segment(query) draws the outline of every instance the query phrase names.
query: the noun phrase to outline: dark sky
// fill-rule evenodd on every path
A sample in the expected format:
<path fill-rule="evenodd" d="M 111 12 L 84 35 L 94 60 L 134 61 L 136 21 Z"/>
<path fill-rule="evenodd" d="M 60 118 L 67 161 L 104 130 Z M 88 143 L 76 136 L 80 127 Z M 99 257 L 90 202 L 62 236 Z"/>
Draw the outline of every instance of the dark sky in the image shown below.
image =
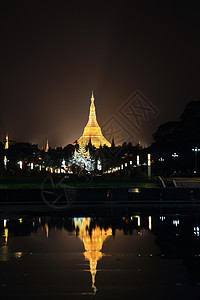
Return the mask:
<path fill-rule="evenodd" d="M 177 1 L 96 1 L 28 1 L 24 2 L 16 1 L 14 5 L 9 1 L 1 1 L 0 8 L 1 66 L 0 70 L 1 78 L 0 96 L 1 114 L 1 140 L 5 131 L 8 131 L 11 139 L 38 143 L 41 147 L 48 137 L 51 147 L 63 146 L 74 141 L 79 138 L 87 121 L 91 93 L 94 89 L 97 118 L 107 137 L 112 126 L 117 131 L 123 129 L 129 139 L 146 144 L 152 142 L 152 134 L 160 124 L 172 120 L 177 120 L 182 112 L 186 103 L 195 99 L 200 99 L 200 85 L 199 81 L 200 65 L 200 9 L 197 1 L 189 1 L 185 4 L 176 5 Z M 137 95 L 148 110 L 138 109 Z M 132 103 L 132 112 L 139 114 L 139 119 L 130 114 L 129 103 Z"/>

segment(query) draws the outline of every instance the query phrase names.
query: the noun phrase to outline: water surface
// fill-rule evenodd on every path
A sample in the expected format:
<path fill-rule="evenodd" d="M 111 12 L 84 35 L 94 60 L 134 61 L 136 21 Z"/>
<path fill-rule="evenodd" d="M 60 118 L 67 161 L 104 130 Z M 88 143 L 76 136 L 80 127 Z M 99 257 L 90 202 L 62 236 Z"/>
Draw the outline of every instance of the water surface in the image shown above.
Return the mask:
<path fill-rule="evenodd" d="M 3 299 L 91 299 L 91 297 L 99 299 L 200 299 L 200 244 L 199 221 L 198 215 L 160 214 L 153 215 L 136 213 L 130 216 L 119 217 L 95 218 L 82 217 L 78 218 L 45 217 L 11 216 L 0 220 L 1 239 L 0 248 L 0 292 Z"/>

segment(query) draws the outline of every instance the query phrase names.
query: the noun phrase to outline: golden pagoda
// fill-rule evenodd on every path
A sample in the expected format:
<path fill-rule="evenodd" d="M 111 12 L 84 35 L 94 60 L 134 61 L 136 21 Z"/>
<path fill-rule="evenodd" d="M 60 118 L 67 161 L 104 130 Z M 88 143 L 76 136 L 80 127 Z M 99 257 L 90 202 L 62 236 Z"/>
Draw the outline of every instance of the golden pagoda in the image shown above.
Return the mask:
<path fill-rule="evenodd" d="M 7 132 L 6 134 L 5 140 L 5 144 L 4 148 L 7 149 L 9 148 L 9 140 Z"/>
<path fill-rule="evenodd" d="M 93 294 L 96 294 L 97 289 L 95 285 L 95 278 L 97 271 L 97 262 L 102 258 L 103 254 L 101 251 L 103 246 L 103 244 L 107 237 L 112 235 L 112 230 L 113 229 L 109 228 L 106 230 L 102 229 L 98 226 L 97 225 L 94 229 L 93 228 L 91 233 L 89 232 L 90 222 L 90 218 L 74 218 L 74 224 L 76 229 L 78 228 L 79 230 L 78 235 L 82 242 L 83 242 L 85 250 L 84 254 L 85 258 L 89 261 L 90 265 L 90 271 L 92 279 L 92 284 Z"/>
<path fill-rule="evenodd" d="M 96 117 L 96 113 L 95 109 L 93 91 L 92 93 L 91 102 L 89 115 L 89 119 L 86 126 L 85 126 L 83 134 L 79 139 L 78 142 L 79 146 L 80 145 L 82 141 L 85 147 L 90 141 L 91 140 L 92 145 L 93 145 L 97 148 L 98 148 L 105 145 L 109 147 L 112 145 L 106 140 L 101 131 L 101 129 L 97 121 Z"/>

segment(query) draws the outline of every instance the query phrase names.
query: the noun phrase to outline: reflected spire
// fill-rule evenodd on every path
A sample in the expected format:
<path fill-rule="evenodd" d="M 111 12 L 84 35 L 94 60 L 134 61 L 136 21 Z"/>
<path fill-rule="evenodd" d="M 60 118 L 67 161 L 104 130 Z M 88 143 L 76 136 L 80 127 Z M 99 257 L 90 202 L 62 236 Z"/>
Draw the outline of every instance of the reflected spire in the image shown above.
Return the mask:
<path fill-rule="evenodd" d="M 112 229 L 110 228 L 107 230 L 102 229 L 98 226 L 97 226 L 93 229 L 91 233 L 89 231 L 91 218 L 74 218 L 74 221 L 75 229 L 79 229 L 78 235 L 82 242 L 83 242 L 85 250 L 84 254 L 85 258 L 89 261 L 90 265 L 90 271 L 92 280 L 92 284 L 93 294 L 94 296 L 96 293 L 97 289 L 95 285 L 95 279 L 97 271 L 97 262 L 102 258 L 103 254 L 101 251 L 103 246 L 103 244 L 107 237 L 112 235 Z"/>

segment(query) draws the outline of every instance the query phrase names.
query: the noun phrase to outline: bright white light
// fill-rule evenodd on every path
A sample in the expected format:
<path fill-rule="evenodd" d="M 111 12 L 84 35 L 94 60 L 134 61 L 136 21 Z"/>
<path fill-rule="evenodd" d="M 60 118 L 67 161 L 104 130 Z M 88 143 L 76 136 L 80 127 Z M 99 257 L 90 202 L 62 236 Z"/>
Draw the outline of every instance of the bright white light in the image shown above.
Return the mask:
<path fill-rule="evenodd" d="M 97 164 L 97 168 L 100 172 L 102 169 L 102 167 L 100 159 L 98 159 Z"/>
<path fill-rule="evenodd" d="M 5 218 L 4 221 L 4 227 L 6 227 L 7 220 Z"/>
<path fill-rule="evenodd" d="M 152 228 L 152 217 L 150 215 L 148 219 L 149 219 L 149 230 L 153 229 Z"/>
<path fill-rule="evenodd" d="M 7 160 L 8 161 L 6 156 L 4 156 L 4 166 L 8 165 L 7 164 Z"/>
<path fill-rule="evenodd" d="M 32 162 L 30 165 L 31 171 L 34 167 L 33 163 Z"/>
<path fill-rule="evenodd" d="M 174 152 L 172 155 L 172 157 L 177 158 L 178 156 L 178 154 Z"/>
<path fill-rule="evenodd" d="M 137 155 L 137 165 L 138 167 L 140 163 L 139 160 L 139 155 Z"/>
<path fill-rule="evenodd" d="M 66 163 L 64 159 L 64 157 L 61 164 L 61 167 L 65 169 L 66 167 Z"/>
<path fill-rule="evenodd" d="M 175 225 L 177 227 L 180 223 L 179 224 L 179 219 L 175 220 L 173 220 L 173 225 Z"/>
<path fill-rule="evenodd" d="M 127 167 L 127 163 L 125 163 L 125 167 Z"/>
<path fill-rule="evenodd" d="M 123 163 L 121 166 L 121 169 L 123 169 Z"/>
<path fill-rule="evenodd" d="M 132 161 L 130 161 L 130 165 L 132 165 Z"/>
<path fill-rule="evenodd" d="M 148 154 L 148 166 L 151 166 L 151 154 Z"/>
<path fill-rule="evenodd" d="M 194 235 L 199 236 L 200 236 L 200 231 L 199 226 L 195 227 L 194 228 Z"/>
<path fill-rule="evenodd" d="M 192 151 L 197 152 L 199 152 L 200 150 L 200 149 L 199 149 L 196 147 L 192 149 Z"/>
<path fill-rule="evenodd" d="M 165 220 L 165 216 L 160 216 L 160 220 L 163 221 Z"/>

